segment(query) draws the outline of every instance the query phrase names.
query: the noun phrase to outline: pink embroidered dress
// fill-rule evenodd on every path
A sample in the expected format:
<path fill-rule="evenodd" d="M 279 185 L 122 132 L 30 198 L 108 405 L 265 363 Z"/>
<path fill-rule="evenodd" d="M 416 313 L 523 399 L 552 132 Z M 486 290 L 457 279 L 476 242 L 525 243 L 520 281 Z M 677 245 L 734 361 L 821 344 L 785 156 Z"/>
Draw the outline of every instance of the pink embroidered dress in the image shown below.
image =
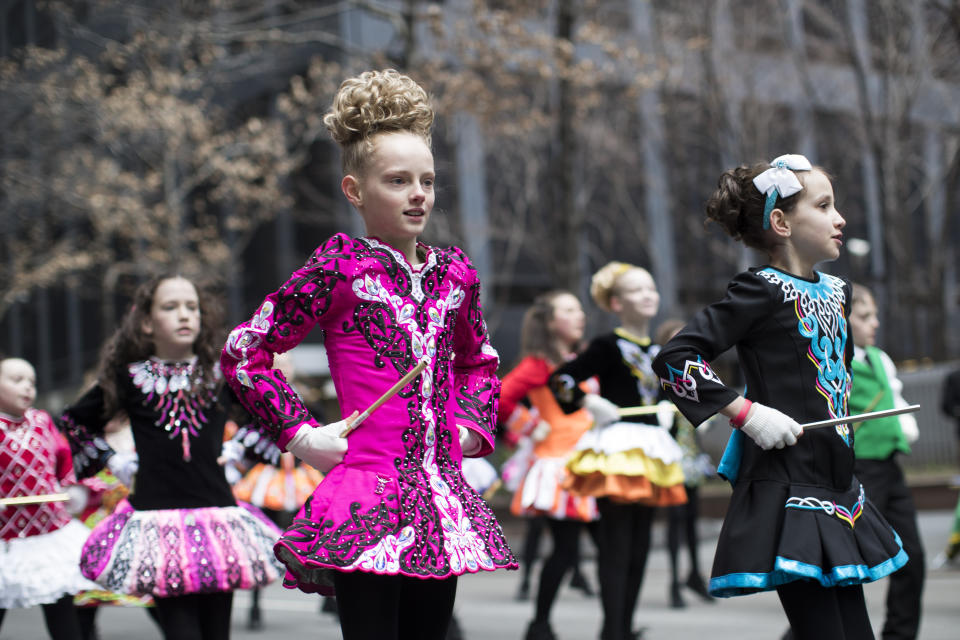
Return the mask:
<path fill-rule="evenodd" d="M 275 292 L 267 297 L 252 319 L 231 332 L 221 360 L 223 373 L 244 405 L 258 418 L 263 429 L 284 448 L 299 429 L 319 426 L 279 371 L 271 368 L 274 354 L 294 348 L 315 325 L 323 330 L 331 373 L 344 417 L 367 407 L 420 361 L 428 363 L 423 372 L 349 435 L 346 456 L 318 486 L 274 548 L 287 567 L 285 586 L 309 592 L 332 593 L 332 570 L 436 578 L 518 566 L 494 514 L 461 473 L 462 454 L 457 431 L 458 424 L 477 433 L 484 443 L 478 457 L 492 452 L 499 386 L 497 353 L 490 345 L 480 306 L 478 275 L 460 250 L 421 246 L 426 263 L 414 270 L 399 252 L 373 238 L 353 239 L 337 233 Z"/>

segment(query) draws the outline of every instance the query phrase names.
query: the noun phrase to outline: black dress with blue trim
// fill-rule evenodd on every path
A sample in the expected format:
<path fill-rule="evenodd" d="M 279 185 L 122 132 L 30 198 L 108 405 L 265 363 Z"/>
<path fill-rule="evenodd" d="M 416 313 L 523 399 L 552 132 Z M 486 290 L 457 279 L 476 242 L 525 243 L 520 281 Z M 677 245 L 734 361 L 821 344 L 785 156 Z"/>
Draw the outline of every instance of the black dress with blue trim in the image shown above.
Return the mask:
<path fill-rule="evenodd" d="M 908 559 L 899 537 L 866 497 L 862 486 L 854 476 L 853 430 L 847 425 L 807 430 L 794 446 L 764 451 L 739 431 L 733 431 L 719 470 L 733 485 L 733 492 L 718 542 L 710 583 L 711 594 L 726 597 L 769 590 L 799 579 L 815 580 L 828 587 L 852 585 L 881 579 L 903 566 Z M 846 416 L 852 341 L 848 333 L 850 286 L 844 279 L 818 272 L 809 280 L 767 266 L 741 273 L 731 281 L 724 299 L 705 308 L 661 350 L 653 365 L 663 387 L 685 417 L 696 426 L 732 402 L 739 393 L 723 383 L 708 363 L 734 345 L 746 383 L 746 398 L 775 408 L 802 423 Z"/>

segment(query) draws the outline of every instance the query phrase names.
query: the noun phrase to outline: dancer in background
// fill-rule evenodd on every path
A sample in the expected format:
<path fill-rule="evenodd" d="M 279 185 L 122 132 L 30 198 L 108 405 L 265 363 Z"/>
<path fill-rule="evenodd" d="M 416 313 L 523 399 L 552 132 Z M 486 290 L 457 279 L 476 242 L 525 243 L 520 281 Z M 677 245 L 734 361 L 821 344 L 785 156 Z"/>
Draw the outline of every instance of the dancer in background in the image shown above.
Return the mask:
<path fill-rule="evenodd" d="M 717 546 L 709 591 L 717 597 L 776 590 L 797 640 L 867 640 L 873 637 L 861 584 L 887 576 L 908 561 L 899 538 L 871 502 L 854 474 L 854 431 L 849 424 L 804 431 L 800 423 L 846 416 L 850 361 L 854 351 L 846 323 L 850 308 L 850 287 L 846 281 L 814 269 L 818 263 L 839 257 L 845 221 L 836 209 L 832 184 L 826 173 L 801 156 L 781 156 L 769 165 L 740 166 L 723 173 L 707 207 L 707 216 L 734 238 L 766 253 L 770 264 L 738 274 L 729 285 L 724 299 L 703 309 L 663 348 L 653 364 L 663 388 L 694 426 L 719 412 L 731 419 L 734 429 L 719 471 L 735 484 Z M 709 363 L 735 345 L 746 382 L 746 397 L 721 382 Z"/>
<path fill-rule="evenodd" d="M 551 534 L 553 547 L 541 570 L 536 599 L 535 614 L 525 634 L 526 640 L 552 640 L 555 636 L 550 624 L 550 613 L 565 575 L 576 567 L 579 557 L 578 549 L 584 524 L 597 518 L 594 498 L 572 495 L 562 488 L 567 458 L 580 438 L 592 425 L 593 419 L 585 409 L 568 415 L 561 409 L 547 383 L 557 366 L 573 357 L 581 343 L 585 324 L 585 315 L 578 299 L 571 292 L 556 290 L 538 296 L 525 314 L 521 330 L 521 361 L 504 377 L 501 393 L 501 407 L 509 415 L 523 398 L 528 399 L 539 420 L 530 436 L 533 442 L 531 463 L 513 498 L 511 510 L 514 514 L 534 518 L 542 517 Z"/>
<path fill-rule="evenodd" d="M 323 474 L 308 465 L 301 463 L 289 452 L 281 453 L 270 443 L 270 457 L 278 456 L 271 461 L 256 462 L 233 486 L 234 496 L 239 500 L 256 506 L 282 529 L 291 524 L 295 514 L 323 479 Z M 297 372 L 291 355 L 288 351 L 275 357 L 275 366 L 283 372 L 292 389 L 300 396 L 300 390 L 296 388 Z M 252 630 L 263 629 L 263 615 L 260 603 L 260 589 L 253 589 L 247 627 Z M 255 433 L 245 429 L 233 437 L 232 441 L 240 444 L 239 451 L 244 453 L 255 447 L 243 446 L 244 440 Z M 315 404 L 311 406 L 312 415 L 323 417 L 320 407 Z M 249 461 L 242 459 L 241 464 Z M 265 444 L 269 442 L 257 440 Z"/>
<path fill-rule="evenodd" d="M 715 469 L 708 456 L 700 447 L 696 430 L 686 418 L 672 411 L 672 425 L 670 432 L 684 453 L 681 462 L 684 478 L 684 487 L 687 497 L 686 503 L 667 508 L 668 523 L 667 534 L 667 544 L 670 562 L 671 580 L 669 599 L 671 608 L 684 608 L 686 604 L 681 593 L 684 584 L 706 602 L 713 602 L 714 598 L 709 593 L 707 585 L 700 568 L 698 524 L 699 510 L 699 490 L 707 476 L 715 475 Z M 666 344 L 685 324 L 682 320 L 673 319 L 662 322 L 656 333 L 656 344 Z M 685 541 L 690 565 L 686 580 L 681 583 L 679 567 L 681 541 Z"/>
<path fill-rule="evenodd" d="M 567 467 L 569 473 L 565 486 L 573 494 L 596 497 L 600 516 L 598 528 L 598 568 L 603 615 L 601 640 L 628 640 L 643 634 L 633 629 L 633 619 L 642 586 L 650 544 L 652 522 L 656 507 L 682 504 L 686 501 L 681 466 L 682 452 L 667 430 L 661 427 L 655 410 L 661 393 L 650 364 L 660 348 L 650 340 L 650 324 L 659 309 L 659 294 L 652 276 L 645 269 L 622 262 L 609 262 L 592 277 L 591 295 L 599 307 L 617 316 L 620 325 L 612 332 L 594 338 L 580 355 L 559 367 L 552 376 L 552 385 L 565 407 L 584 406 L 592 413 L 596 424 L 578 443 Z M 578 384 L 596 375 L 600 393 L 584 395 Z M 620 408 L 640 408 L 648 414 L 620 417 Z"/>
<path fill-rule="evenodd" d="M 222 452 L 224 428 L 233 397 L 219 379 L 216 361 L 220 343 L 216 310 L 208 296 L 188 279 L 174 275 L 160 275 L 138 287 L 130 308 L 103 350 L 96 384 L 64 412 L 61 419 L 72 444 L 78 470 L 93 474 L 105 465 L 130 489 L 130 496 L 93 529 L 82 554 L 81 567 L 85 575 L 112 592 L 153 596 L 166 640 L 224 640 L 229 638 L 233 590 L 264 586 L 279 576 L 272 549 L 280 530 L 254 507 L 237 505 L 218 459 Z M 120 453 L 109 446 L 104 437 L 106 423 L 122 410 L 129 417 L 136 452 Z"/>
<path fill-rule="evenodd" d="M 336 595 L 344 640 L 442 640 L 448 631 L 460 574 L 517 567 L 493 511 L 465 481 L 460 469 L 462 456 L 484 456 L 492 451 L 499 386 L 496 351 L 490 345 L 480 306 L 480 282 L 467 257 L 457 248 L 442 249 L 417 242 L 433 210 L 435 176 L 430 134 L 434 113 L 426 92 L 410 78 L 390 70 L 367 72 L 344 81 L 324 122 L 342 150 L 344 173 L 340 188 L 366 224 L 366 237 L 354 239 L 339 233 L 321 245 L 304 265 L 262 303 L 252 318 L 232 331 L 220 361 L 225 375 L 242 402 L 280 446 L 327 475 L 276 545 L 276 553 L 287 567 L 286 587 Z M 274 355 L 295 347 L 315 327 L 321 328 L 343 420 L 322 427 L 273 364 Z M 345 437 L 358 415 L 422 362 L 425 369 Z"/>
<path fill-rule="evenodd" d="M 73 604 L 73 595 L 81 590 L 97 587 L 82 576 L 79 570 L 80 551 L 90 531 L 71 517 L 71 508 L 78 512 L 86 493 L 77 486 L 69 446 L 47 413 L 32 406 L 36 396 L 34 367 L 24 359 L 0 356 L 0 497 L 10 499 L 57 495 L 72 487 L 74 506 L 60 500 L 46 502 L 0 505 L 0 626 L 7 609 L 41 605 L 48 634 L 55 640 L 81 640 L 80 626 Z"/>
<path fill-rule="evenodd" d="M 890 576 L 886 599 L 886 615 L 881 637 L 885 640 L 915 640 L 920 626 L 925 569 L 925 556 L 918 528 L 916 511 L 911 492 L 897 457 L 910 454 L 910 444 L 919 438 L 918 424 L 912 414 L 896 416 L 854 423 L 855 475 L 864 488 L 867 496 L 900 537 L 909 560 L 902 569 Z M 901 393 L 903 385 L 889 356 L 875 345 L 879 323 L 877 306 L 870 291 L 862 285 L 852 284 L 850 330 L 855 347 L 852 365 L 852 387 L 849 399 L 850 414 L 856 414 L 908 406 Z"/>

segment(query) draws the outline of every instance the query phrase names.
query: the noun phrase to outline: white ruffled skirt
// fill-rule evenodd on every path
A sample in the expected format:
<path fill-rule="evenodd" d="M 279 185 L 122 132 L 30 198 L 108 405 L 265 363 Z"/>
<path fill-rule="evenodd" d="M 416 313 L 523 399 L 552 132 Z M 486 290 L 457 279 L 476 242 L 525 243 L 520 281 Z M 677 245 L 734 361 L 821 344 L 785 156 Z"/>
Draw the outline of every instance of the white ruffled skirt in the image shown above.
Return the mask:
<path fill-rule="evenodd" d="M 72 520 L 54 532 L 0 542 L 0 609 L 21 608 L 53 603 L 65 595 L 72 595 L 84 590 L 99 589 L 98 585 L 82 577 L 79 566 L 81 550 L 91 530 L 76 520 Z"/>

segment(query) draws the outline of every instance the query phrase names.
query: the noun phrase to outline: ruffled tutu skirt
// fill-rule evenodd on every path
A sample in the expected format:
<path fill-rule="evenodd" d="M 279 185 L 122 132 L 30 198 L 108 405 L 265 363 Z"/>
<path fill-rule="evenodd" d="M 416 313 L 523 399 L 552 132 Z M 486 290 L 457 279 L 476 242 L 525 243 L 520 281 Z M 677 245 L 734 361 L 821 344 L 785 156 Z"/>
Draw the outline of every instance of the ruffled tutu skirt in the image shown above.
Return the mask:
<path fill-rule="evenodd" d="M 567 458 L 555 457 L 536 458 L 514 495 L 510 510 L 516 515 L 527 516 L 544 515 L 556 519 L 569 519 L 587 521 L 595 520 L 598 515 L 595 499 L 589 496 L 576 494 L 564 488 L 564 483 L 567 478 Z"/>
<path fill-rule="evenodd" d="M 629 422 L 617 422 L 605 427 L 588 430 L 578 442 L 566 466 L 568 473 L 562 487 L 574 495 L 610 498 L 615 501 L 636 502 L 650 506 L 667 506 L 686 503 L 687 499 L 682 468 L 683 451 L 665 428 L 645 424 Z"/>
<path fill-rule="evenodd" d="M 848 490 L 838 491 L 811 485 L 791 485 L 774 481 L 741 479 L 736 485 L 718 542 L 709 590 L 715 596 L 727 597 L 775 589 L 779 585 L 798 580 L 816 581 L 826 587 L 855 585 L 880 579 L 902 567 L 908 559 L 899 537 L 867 498 L 856 478 Z"/>
<path fill-rule="evenodd" d="M 260 463 L 253 467 L 233 488 L 233 493 L 238 500 L 276 511 L 297 511 L 308 498 L 323 479 L 323 474 L 312 467 L 302 464 L 292 468 L 286 469 L 264 463 Z"/>
<path fill-rule="evenodd" d="M 122 501 L 114 512 L 95 527 L 83 548 L 80 567 L 83 574 L 107 590 L 123 594 L 174 597 L 194 593 L 209 593 L 262 587 L 277 579 L 282 569 L 273 556 L 273 546 L 282 531 L 256 508 L 242 503 L 238 506 L 188 509 L 136 510 L 126 501 Z"/>
<path fill-rule="evenodd" d="M 84 578 L 79 567 L 82 547 L 91 531 L 78 521 L 72 520 L 54 532 L 0 542 L 0 609 L 28 607 L 55 602 L 65 595 L 71 595 L 86 589 L 97 589 L 97 585 Z"/>

